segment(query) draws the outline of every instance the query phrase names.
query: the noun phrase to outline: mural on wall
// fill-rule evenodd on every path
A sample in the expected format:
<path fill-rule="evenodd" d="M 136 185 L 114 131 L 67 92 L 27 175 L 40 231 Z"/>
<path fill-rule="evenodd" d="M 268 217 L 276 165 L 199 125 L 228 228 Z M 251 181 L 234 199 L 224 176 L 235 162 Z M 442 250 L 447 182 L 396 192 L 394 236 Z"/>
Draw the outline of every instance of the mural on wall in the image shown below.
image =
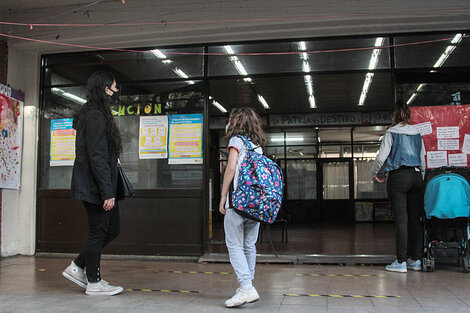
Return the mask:
<path fill-rule="evenodd" d="M 21 153 L 21 142 L 22 138 L 21 133 L 22 116 L 21 111 L 23 106 L 23 102 L 24 96 L 19 99 L 12 96 L 12 89 L 6 86 L 2 85 L 0 87 L 0 188 L 5 188 L 18 189 L 20 185 Z"/>

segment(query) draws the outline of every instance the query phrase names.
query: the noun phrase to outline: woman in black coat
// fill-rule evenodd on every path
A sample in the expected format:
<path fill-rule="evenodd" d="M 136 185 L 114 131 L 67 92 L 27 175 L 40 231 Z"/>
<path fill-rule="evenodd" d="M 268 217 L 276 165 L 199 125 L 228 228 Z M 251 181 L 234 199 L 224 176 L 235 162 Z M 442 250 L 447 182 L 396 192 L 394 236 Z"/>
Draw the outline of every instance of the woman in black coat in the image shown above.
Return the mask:
<path fill-rule="evenodd" d="M 82 287 L 86 289 L 86 295 L 114 295 L 122 292 L 123 288 L 119 286 L 112 286 L 100 278 L 100 261 L 102 249 L 119 234 L 119 207 L 115 198 L 116 192 L 118 171 L 117 166 L 119 154 L 122 149 L 120 133 L 116 125 L 111 112 L 110 105 L 116 101 L 119 95 L 114 77 L 109 72 L 99 71 L 91 75 L 87 83 L 87 102 L 74 118 L 74 127 L 77 131 L 76 144 L 76 157 L 73 168 L 71 187 L 72 197 L 81 200 L 86 211 L 88 220 L 88 236 L 83 250 L 77 257 L 63 272 L 63 276 Z"/>

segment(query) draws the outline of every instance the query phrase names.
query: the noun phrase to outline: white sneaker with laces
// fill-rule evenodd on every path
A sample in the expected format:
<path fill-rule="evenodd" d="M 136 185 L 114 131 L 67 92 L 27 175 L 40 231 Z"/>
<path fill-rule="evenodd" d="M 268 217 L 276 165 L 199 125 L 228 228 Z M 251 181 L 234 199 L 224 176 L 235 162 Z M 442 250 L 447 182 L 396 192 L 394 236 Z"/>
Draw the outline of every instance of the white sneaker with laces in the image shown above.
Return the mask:
<path fill-rule="evenodd" d="M 78 266 L 72 261 L 70 265 L 62 272 L 62 275 L 66 278 L 83 288 L 87 288 L 87 281 L 86 276 L 84 270 Z"/>
<path fill-rule="evenodd" d="M 226 307 L 235 307 L 240 306 L 246 303 L 249 303 L 257 301 L 260 297 L 255 288 L 256 287 L 250 287 L 252 288 L 246 291 L 241 288 L 238 288 L 234 296 L 226 301 L 225 302 Z"/>
<path fill-rule="evenodd" d="M 98 295 L 109 296 L 118 294 L 122 292 L 123 291 L 123 287 L 119 286 L 113 286 L 108 283 L 101 280 L 100 282 L 94 283 L 88 283 L 85 293 L 88 295 L 93 296 Z"/>

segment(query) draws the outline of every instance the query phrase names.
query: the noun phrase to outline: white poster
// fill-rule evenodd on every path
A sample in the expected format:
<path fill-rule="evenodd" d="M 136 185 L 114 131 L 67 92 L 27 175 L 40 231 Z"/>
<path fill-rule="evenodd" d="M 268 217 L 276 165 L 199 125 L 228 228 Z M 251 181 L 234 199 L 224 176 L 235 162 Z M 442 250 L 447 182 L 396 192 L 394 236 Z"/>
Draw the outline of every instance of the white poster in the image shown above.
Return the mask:
<path fill-rule="evenodd" d="M 447 166 L 447 152 L 445 151 L 428 151 L 427 154 L 427 167 L 430 168 L 436 168 L 440 167 Z"/>
<path fill-rule="evenodd" d="M 420 131 L 421 136 L 423 136 L 427 135 L 432 134 L 432 129 L 431 122 L 428 122 L 430 121 L 418 124 L 413 125 L 418 129 L 419 133 Z"/>
<path fill-rule="evenodd" d="M 457 139 L 445 139 L 441 140 L 438 140 L 438 150 L 459 150 L 459 140 Z"/>
<path fill-rule="evenodd" d="M 467 155 L 463 153 L 458 153 L 460 154 L 449 154 L 448 159 L 449 157 L 449 166 L 466 167 L 467 165 Z"/>
<path fill-rule="evenodd" d="M 168 128 L 168 120 L 167 116 L 140 116 L 139 147 L 139 159 L 154 159 L 167 158 L 167 150 Z"/>
<path fill-rule="evenodd" d="M 456 127 L 437 127 L 437 139 L 448 139 L 459 138 L 459 130 L 458 126 L 454 126 Z"/>
<path fill-rule="evenodd" d="M 470 154 L 470 136 L 469 134 L 465 134 L 464 141 L 462 148 L 462 152 L 468 154 Z"/>

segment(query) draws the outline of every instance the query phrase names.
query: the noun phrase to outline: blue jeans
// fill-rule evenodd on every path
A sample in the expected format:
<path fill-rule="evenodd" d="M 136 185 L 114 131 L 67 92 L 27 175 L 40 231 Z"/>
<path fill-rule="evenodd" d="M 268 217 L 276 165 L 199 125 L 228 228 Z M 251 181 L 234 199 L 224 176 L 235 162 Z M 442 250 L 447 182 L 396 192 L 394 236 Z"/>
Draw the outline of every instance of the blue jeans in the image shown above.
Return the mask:
<path fill-rule="evenodd" d="M 241 216 L 232 209 L 228 209 L 224 219 L 225 239 L 229 254 L 231 264 L 237 276 L 240 286 L 247 286 L 251 285 L 254 278 L 256 259 L 256 247 L 255 245 L 257 241 L 260 223 Z"/>
<path fill-rule="evenodd" d="M 391 202 L 392 209 L 395 220 L 396 240 L 396 253 L 398 262 L 404 262 L 409 257 L 415 260 L 421 259 L 423 247 L 423 226 L 421 220 L 424 212 L 423 205 L 423 182 L 421 172 L 415 170 L 415 168 L 401 167 L 400 169 L 389 172 L 387 183 L 387 189 L 389 198 Z"/>

